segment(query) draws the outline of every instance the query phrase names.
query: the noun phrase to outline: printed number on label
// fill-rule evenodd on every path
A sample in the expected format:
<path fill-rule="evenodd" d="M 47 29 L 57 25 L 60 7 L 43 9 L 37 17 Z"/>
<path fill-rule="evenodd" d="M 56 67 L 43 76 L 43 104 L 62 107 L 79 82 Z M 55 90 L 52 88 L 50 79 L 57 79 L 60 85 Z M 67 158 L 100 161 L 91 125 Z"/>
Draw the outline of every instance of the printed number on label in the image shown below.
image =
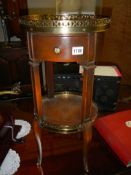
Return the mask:
<path fill-rule="evenodd" d="M 84 50 L 83 46 L 79 46 L 81 47 L 72 47 L 72 55 L 83 55 L 83 50 Z"/>

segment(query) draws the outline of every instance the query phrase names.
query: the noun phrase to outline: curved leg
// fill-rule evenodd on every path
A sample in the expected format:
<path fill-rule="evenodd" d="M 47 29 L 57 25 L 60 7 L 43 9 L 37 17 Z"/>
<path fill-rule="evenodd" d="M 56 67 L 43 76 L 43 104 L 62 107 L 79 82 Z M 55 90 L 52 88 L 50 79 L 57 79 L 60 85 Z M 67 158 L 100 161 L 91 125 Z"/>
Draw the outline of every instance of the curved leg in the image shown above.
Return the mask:
<path fill-rule="evenodd" d="M 41 137 L 41 133 L 38 119 L 35 118 L 33 122 L 34 131 L 35 137 L 37 143 L 38 149 L 38 156 L 37 165 L 40 166 L 41 166 L 42 162 L 42 148 Z"/>
<path fill-rule="evenodd" d="M 90 144 L 92 137 L 92 126 L 91 122 L 87 122 L 89 123 L 84 124 L 83 133 L 83 160 L 85 173 L 89 174 L 87 173 L 89 172 L 88 165 L 88 153 L 90 145 Z"/>
<path fill-rule="evenodd" d="M 44 175 L 43 169 L 40 165 L 38 168 L 38 169 L 41 175 Z"/>

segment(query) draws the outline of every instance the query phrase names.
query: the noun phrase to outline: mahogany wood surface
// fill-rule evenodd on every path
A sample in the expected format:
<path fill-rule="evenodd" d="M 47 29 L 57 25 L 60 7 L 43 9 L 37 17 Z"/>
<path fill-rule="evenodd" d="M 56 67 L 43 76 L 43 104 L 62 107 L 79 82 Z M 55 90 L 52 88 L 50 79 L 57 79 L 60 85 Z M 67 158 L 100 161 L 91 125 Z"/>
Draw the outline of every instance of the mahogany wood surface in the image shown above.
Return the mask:
<path fill-rule="evenodd" d="M 88 172 L 87 157 L 88 149 L 92 136 L 92 127 L 94 120 L 91 118 L 97 118 L 92 116 L 91 111 L 93 92 L 94 66 L 96 50 L 96 45 L 97 33 L 91 32 L 80 34 L 79 33 L 75 34 L 57 34 L 51 33 L 37 32 L 27 31 L 27 37 L 28 47 L 31 70 L 31 77 L 33 93 L 34 109 L 34 113 L 35 119 L 33 123 L 34 133 L 36 140 L 38 148 L 38 160 L 37 164 L 41 166 L 42 162 L 42 148 L 44 144 L 42 144 L 42 139 L 41 130 L 39 129 L 39 125 L 47 126 L 46 120 L 48 120 L 48 114 L 44 115 L 45 107 L 45 103 L 42 107 L 42 97 L 41 90 L 42 84 L 40 80 L 39 64 L 45 61 L 56 62 L 66 62 L 64 63 L 73 62 L 78 62 L 83 68 L 83 84 L 82 93 L 81 110 L 80 115 L 81 119 L 80 124 L 82 125 L 81 130 L 83 130 L 83 158 L 84 168 L 86 172 Z M 48 93 L 48 97 L 53 97 L 53 91 L 54 85 L 53 81 L 54 74 L 52 64 L 50 63 L 44 65 L 47 66 L 46 68 L 44 80 L 46 80 L 46 88 Z M 64 123 L 65 124 L 57 126 L 54 124 L 53 128 L 57 128 L 57 132 L 62 133 L 60 127 L 61 127 L 64 132 L 69 133 L 69 128 L 67 132 L 68 125 Z M 67 120 L 71 120 L 68 113 L 68 107 L 66 108 L 66 104 L 63 109 L 67 109 L 65 110 Z M 78 53 L 73 51 L 74 47 L 75 49 L 81 47 L 83 48 L 82 53 Z M 56 111 L 62 111 L 62 115 L 63 117 L 63 112 L 61 109 L 60 105 L 56 105 L 55 110 Z M 57 113 L 53 113 L 53 117 L 57 118 L 57 114 Z M 74 124 L 71 128 L 76 125 L 75 121 Z M 77 131 L 79 127 L 77 124 Z M 62 99 L 60 103 L 63 103 Z M 61 118 L 59 118 L 61 124 Z M 52 108 L 49 109 L 52 110 Z M 48 72 L 47 70 L 48 67 Z M 70 108 L 71 110 L 71 105 Z"/>
<path fill-rule="evenodd" d="M 43 149 L 43 162 L 42 166 L 44 170 L 45 175 L 84 175 L 83 169 L 82 154 L 82 137 L 81 133 L 74 134 L 70 135 L 57 134 L 49 132 L 43 128 L 42 133 L 42 141 L 44 146 Z M 119 172 L 120 175 L 130 175 L 129 169 L 124 166 L 116 156 L 102 140 L 93 127 L 93 137 L 92 142 L 90 146 L 90 151 L 88 156 L 90 175 L 115 175 Z M 36 165 L 37 159 L 37 146 L 35 140 L 34 134 L 32 129 L 31 132 L 24 138 L 24 143 L 20 144 L 16 144 L 11 148 L 15 150 L 19 153 L 21 159 L 21 163 L 16 175 L 30 174 L 37 175 L 41 174 L 39 170 Z M 20 99 L 16 104 L 14 101 L 10 102 L 10 107 L 13 103 L 12 114 L 15 118 L 26 120 L 32 124 L 33 120 L 33 100 L 28 98 L 25 100 Z M 127 87 L 120 87 L 120 93 L 118 101 L 118 108 L 114 112 L 131 108 L 131 102 L 127 100 L 131 95 L 131 88 Z M 106 114 L 109 112 L 99 112 L 99 118 Z M 120 174 L 123 170 L 124 172 Z"/>
<path fill-rule="evenodd" d="M 89 61 L 94 61 L 95 57 L 95 52 L 96 38 L 95 40 L 96 34 L 92 33 L 82 34 L 76 34 L 78 35 L 72 34 L 65 34 L 61 35 L 51 34 L 39 32 L 28 32 L 28 37 L 27 35 L 29 48 L 30 55 L 30 59 L 31 59 L 34 61 L 42 61 L 61 62 L 77 62 L 83 64 L 88 64 Z M 72 52 L 72 47 L 79 47 L 77 46 L 82 46 L 84 49 L 83 54 L 77 55 L 73 55 Z M 58 53 L 55 52 L 55 48 L 58 49 L 56 48 L 60 49 L 60 52 Z"/>

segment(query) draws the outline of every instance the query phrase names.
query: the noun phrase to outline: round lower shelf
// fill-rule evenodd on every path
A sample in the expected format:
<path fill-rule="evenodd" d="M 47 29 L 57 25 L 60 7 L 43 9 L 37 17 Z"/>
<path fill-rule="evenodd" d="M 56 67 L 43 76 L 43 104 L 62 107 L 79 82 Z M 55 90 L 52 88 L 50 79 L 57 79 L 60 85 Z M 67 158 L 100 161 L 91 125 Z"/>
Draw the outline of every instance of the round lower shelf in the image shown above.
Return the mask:
<path fill-rule="evenodd" d="M 83 124 L 90 122 L 92 123 L 95 119 L 97 115 L 97 107 L 93 104 L 92 103 L 91 110 L 91 114 L 85 118 L 84 122 L 82 121 L 81 114 L 81 105 L 82 99 L 81 95 L 74 94 L 72 93 L 67 92 L 59 94 L 56 95 L 52 98 L 46 98 L 48 97 L 43 98 L 43 107 L 44 111 L 42 112 L 44 113 L 43 118 L 41 122 L 41 126 L 49 129 L 55 132 L 62 133 L 69 133 L 78 132 L 82 130 L 83 128 Z"/>

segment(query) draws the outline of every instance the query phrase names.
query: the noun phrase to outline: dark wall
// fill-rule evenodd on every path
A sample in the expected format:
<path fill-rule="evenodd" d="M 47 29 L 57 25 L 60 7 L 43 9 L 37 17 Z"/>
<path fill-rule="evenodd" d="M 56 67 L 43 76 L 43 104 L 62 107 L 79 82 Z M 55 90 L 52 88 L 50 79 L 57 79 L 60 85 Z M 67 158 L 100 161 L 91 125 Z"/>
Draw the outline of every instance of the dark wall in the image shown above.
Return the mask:
<path fill-rule="evenodd" d="M 111 15 L 111 21 L 112 19 L 111 25 L 109 30 L 104 33 L 106 34 L 100 34 L 98 42 L 97 53 L 97 57 L 96 61 L 101 62 L 105 62 L 117 64 L 120 69 L 122 73 L 123 77 L 122 78 L 122 83 L 125 84 L 131 85 L 131 1 L 129 0 L 103 0 L 103 8 L 102 13 L 105 15 Z"/>

